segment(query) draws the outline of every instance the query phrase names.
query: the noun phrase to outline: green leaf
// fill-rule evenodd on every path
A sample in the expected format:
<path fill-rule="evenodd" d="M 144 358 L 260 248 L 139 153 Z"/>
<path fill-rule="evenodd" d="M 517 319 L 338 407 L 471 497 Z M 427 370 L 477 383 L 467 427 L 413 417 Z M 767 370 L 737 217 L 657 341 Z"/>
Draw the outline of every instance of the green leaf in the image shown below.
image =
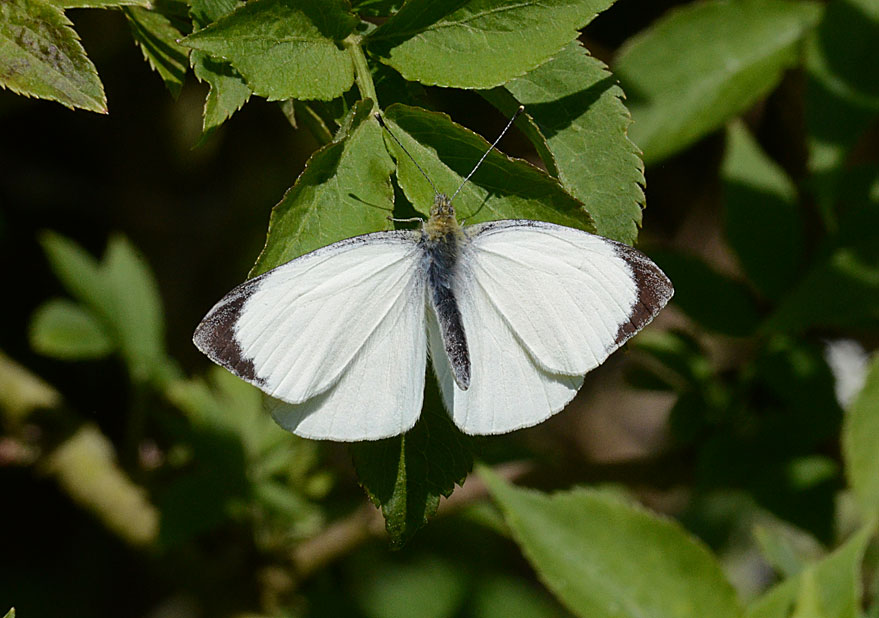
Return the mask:
<path fill-rule="evenodd" d="M 795 281 L 802 261 L 803 245 L 803 233 L 795 186 L 782 169 L 767 156 L 742 124 L 734 123 L 729 128 L 727 150 L 722 169 L 724 184 L 726 236 L 750 282 L 766 297 L 773 300 L 779 299 Z"/>
<path fill-rule="evenodd" d="M 373 618 L 409 618 L 413 616 L 413 608 L 417 608 L 418 618 L 451 618 L 457 615 L 468 586 L 468 574 L 457 562 L 430 555 L 422 555 L 403 562 L 384 560 L 373 551 L 355 561 L 353 591 L 358 604 L 366 616 Z"/>
<path fill-rule="evenodd" d="M 371 101 L 361 101 L 354 107 L 349 130 L 336 140 L 314 153 L 294 185 L 272 212 L 266 244 L 251 273 L 255 276 L 312 250 L 344 238 L 388 228 L 388 218 L 393 212 L 393 192 L 390 180 L 394 165 L 384 146 L 380 127 L 371 114 Z"/>
<path fill-rule="evenodd" d="M 79 108 L 100 113 L 107 113 L 106 98 L 95 68 L 86 55 L 70 22 L 59 7 L 43 0 L 4 0 L 0 5 L 0 87 L 7 88 L 18 94 L 53 100 L 71 108 Z"/>
<path fill-rule="evenodd" d="M 675 294 L 674 303 L 700 325 L 716 332 L 736 336 L 747 336 L 756 330 L 761 317 L 755 302 L 749 291 L 745 285 L 714 270 L 702 260 L 694 256 L 668 251 L 651 252 L 651 256 L 675 284 Z"/>
<path fill-rule="evenodd" d="M 843 247 L 835 251 L 828 257 L 819 261 L 798 283 L 794 289 L 788 294 L 764 326 L 767 331 L 798 332 L 814 326 L 845 327 L 862 327 L 876 324 L 879 319 L 879 266 L 874 259 L 853 248 Z"/>
<path fill-rule="evenodd" d="M 841 546 L 822 560 L 811 564 L 803 572 L 778 584 L 752 602 L 745 613 L 745 618 L 788 618 L 793 610 L 801 618 L 858 618 L 861 593 L 860 576 L 860 564 L 867 544 L 873 533 L 873 526 L 869 524 L 853 535 Z M 810 607 L 811 613 L 806 612 Z"/>
<path fill-rule="evenodd" d="M 591 219 L 581 203 L 566 193 L 557 180 L 525 161 L 512 159 L 496 151 L 492 151 L 455 199 L 454 204 L 459 220 L 465 219 L 467 223 L 520 218 L 543 220 L 590 231 L 595 231 Z M 452 122 L 447 115 L 396 104 L 386 109 L 385 118 L 390 128 L 440 191 L 452 194 L 490 146 L 483 138 L 463 127 Z M 411 161 L 391 139 L 387 137 L 386 141 L 397 162 L 397 179 L 407 198 L 418 212 L 427 215 L 434 201 L 434 190 Z"/>
<path fill-rule="evenodd" d="M 167 88 L 175 98 L 180 94 L 188 66 L 188 50 L 177 42 L 183 36 L 165 15 L 157 11 L 137 7 L 123 8 L 130 25 L 133 38 L 140 48 L 144 57 L 163 80 Z"/>
<path fill-rule="evenodd" d="M 654 163 L 682 149 L 721 126 L 730 118 L 746 109 L 772 89 L 781 78 L 783 71 L 797 62 L 797 44 L 807 30 L 817 22 L 821 14 L 821 6 L 815 2 L 776 0 L 713 1 L 688 5 L 672 11 L 644 32 L 632 38 L 620 52 L 615 69 L 629 98 L 634 123 L 630 134 L 633 141 L 643 149 L 647 163 Z"/>
<path fill-rule="evenodd" d="M 502 511 L 516 541 L 545 584 L 574 613 L 585 618 L 635 618 L 738 617 L 741 613 L 734 589 L 725 578 L 716 557 L 704 546 L 671 520 L 661 518 L 609 494 L 593 490 L 579 489 L 549 495 L 508 485 L 487 468 L 481 468 L 479 472 Z"/>
<path fill-rule="evenodd" d="M 447 87 L 484 89 L 498 86 L 535 68 L 550 58 L 578 36 L 578 30 L 611 5 L 613 0 L 459 0 L 450 3 L 427 0 L 410 0 L 391 18 L 368 37 L 369 50 L 381 60 L 401 73 L 407 80 Z"/>
<path fill-rule="evenodd" d="M 338 44 L 354 30 L 358 20 L 349 13 L 344 0 L 329 0 L 319 3 L 302 0 L 254 0 L 214 24 L 187 37 L 183 44 L 228 61 L 243 75 L 253 92 L 270 100 L 278 100 L 291 98 L 328 100 L 336 98 L 352 86 L 354 78 L 352 58 Z"/>
<path fill-rule="evenodd" d="M 160 528 L 158 542 L 163 549 L 177 547 L 196 536 L 207 532 L 228 521 L 233 505 L 249 499 L 252 491 L 251 481 L 247 476 L 247 467 L 242 445 L 236 436 L 221 429 L 206 427 L 189 435 L 188 445 L 191 453 L 189 465 L 183 466 L 171 480 L 165 482 L 157 493 L 157 503 L 161 512 Z"/>
<path fill-rule="evenodd" d="M 350 448 L 360 482 L 374 504 L 381 508 L 393 547 L 402 547 L 436 513 L 441 496 L 450 496 L 456 484 L 461 485 L 472 468 L 472 447 L 470 439 L 456 428 L 440 402 L 439 394 L 433 376 L 429 373 L 421 417 L 412 430 L 403 435 L 377 441 L 354 443 Z"/>
<path fill-rule="evenodd" d="M 866 513 L 879 516 L 879 355 L 875 355 L 863 388 L 844 417 L 842 436 L 843 453 L 845 460 L 845 468 L 849 483 Z"/>
<path fill-rule="evenodd" d="M 204 52 L 193 50 L 190 59 L 194 73 L 200 81 L 208 83 L 210 88 L 205 101 L 203 117 L 203 133 L 207 134 L 218 127 L 240 109 L 249 99 L 252 91 L 237 71 L 230 64 L 212 58 Z"/>
<path fill-rule="evenodd" d="M 14 607 L 13 607 L 9 609 L 9 610 L 4 616 L 3 618 L 15 618 L 16 614 L 16 611 Z"/>
<path fill-rule="evenodd" d="M 644 183 L 643 167 L 638 150 L 626 136 L 631 118 L 621 100 L 623 93 L 603 63 L 593 57 L 575 40 L 549 61 L 522 77 L 507 84 L 503 87 L 526 107 L 525 114 L 533 120 L 538 130 L 528 135 L 549 153 L 550 161 L 544 161 L 568 192 L 582 202 L 594 220 L 597 233 L 631 245 L 637 238 L 644 198 L 642 187 Z M 516 105 L 497 105 L 506 113 L 512 113 Z M 487 93 L 489 100 L 498 99 Z"/>
<path fill-rule="evenodd" d="M 113 351 L 114 343 L 105 326 L 93 313 L 79 304 L 65 299 L 56 299 L 49 301 L 36 310 L 31 319 L 29 335 L 31 347 L 40 354 L 68 360 L 98 358 L 106 356 Z"/>
<path fill-rule="evenodd" d="M 144 380 L 151 377 L 158 377 L 157 372 L 165 361 L 163 311 L 157 283 L 148 265 L 136 249 L 123 236 L 113 236 L 109 242 L 102 266 L 102 274 L 113 295 L 111 310 L 112 314 L 107 316 L 117 333 L 122 353 L 134 378 Z"/>
<path fill-rule="evenodd" d="M 205 52 L 193 50 L 190 56 L 190 62 L 196 78 L 209 84 L 209 90 L 205 103 L 203 118 L 203 133 L 207 135 L 219 126 L 247 102 L 252 92 L 242 76 L 227 62 L 213 58 Z M 192 0 L 191 13 L 195 28 L 203 28 L 230 13 L 242 4 L 236 0 Z"/>
<path fill-rule="evenodd" d="M 173 371 L 167 361 L 164 350 L 164 329 L 162 309 L 157 286 L 149 267 L 127 240 L 119 236 L 110 239 L 104 259 L 100 264 L 73 242 L 54 233 L 45 233 L 42 238 L 44 248 L 53 270 L 71 294 L 91 310 L 118 347 L 134 380 L 165 379 Z"/>

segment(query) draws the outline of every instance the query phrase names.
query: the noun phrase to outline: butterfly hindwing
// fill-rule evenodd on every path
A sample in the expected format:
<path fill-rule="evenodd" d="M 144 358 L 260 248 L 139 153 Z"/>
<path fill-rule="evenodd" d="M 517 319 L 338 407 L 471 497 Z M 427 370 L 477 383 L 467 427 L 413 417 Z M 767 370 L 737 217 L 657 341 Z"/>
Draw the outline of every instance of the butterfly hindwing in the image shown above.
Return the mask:
<path fill-rule="evenodd" d="M 443 351 L 441 336 L 435 320 L 429 320 L 431 357 L 444 402 L 456 425 L 465 433 L 473 435 L 501 434 L 537 424 L 563 408 L 575 395 L 583 380 L 582 376 L 564 376 L 551 374 L 538 366 L 516 339 L 512 331 L 481 291 L 462 282 L 458 296 L 464 327 L 467 333 L 471 359 L 471 384 L 465 392 L 456 386 L 448 360 Z"/>

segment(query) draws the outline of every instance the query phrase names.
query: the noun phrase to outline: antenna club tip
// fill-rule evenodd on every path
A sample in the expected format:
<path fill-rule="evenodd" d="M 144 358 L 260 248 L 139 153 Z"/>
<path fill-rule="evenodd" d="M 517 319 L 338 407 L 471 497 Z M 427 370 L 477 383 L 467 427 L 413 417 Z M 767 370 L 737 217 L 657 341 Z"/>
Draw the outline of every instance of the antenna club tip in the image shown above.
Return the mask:
<path fill-rule="evenodd" d="M 521 113 L 525 110 L 525 106 L 521 104 L 520 104 L 517 110 L 517 113 Z"/>

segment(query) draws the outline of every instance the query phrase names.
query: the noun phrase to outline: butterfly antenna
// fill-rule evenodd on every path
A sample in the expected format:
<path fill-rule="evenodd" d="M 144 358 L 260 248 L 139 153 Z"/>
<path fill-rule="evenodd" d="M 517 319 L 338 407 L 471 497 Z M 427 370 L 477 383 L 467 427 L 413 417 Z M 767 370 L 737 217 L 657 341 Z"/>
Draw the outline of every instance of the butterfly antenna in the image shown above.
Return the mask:
<path fill-rule="evenodd" d="M 412 156 L 401 142 L 393 133 L 385 123 L 380 113 L 375 113 L 374 116 L 382 127 L 390 136 L 410 159 L 416 167 L 425 178 L 433 189 L 436 195 L 439 195 L 439 192 L 430 178 L 417 162 L 413 156 Z"/>
<path fill-rule="evenodd" d="M 494 150 L 496 146 L 510 128 L 517 118 L 524 110 L 524 105 L 520 105 L 500 134 L 482 156 L 458 188 L 450 198 L 450 202 L 454 200 L 455 197 L 469 180 L 475 172 L 480 166 L 492 150 Z"/>

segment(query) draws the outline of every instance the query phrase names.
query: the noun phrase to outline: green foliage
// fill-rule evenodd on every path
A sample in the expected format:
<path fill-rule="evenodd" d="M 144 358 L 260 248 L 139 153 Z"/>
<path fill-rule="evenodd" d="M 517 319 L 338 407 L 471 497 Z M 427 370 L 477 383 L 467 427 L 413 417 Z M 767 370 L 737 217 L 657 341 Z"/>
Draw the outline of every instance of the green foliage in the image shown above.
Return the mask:
<path fill-rule="evenodd" d="M 169 400 L 184 413 L 192 425 L 179 434 L 186 452 L 173 482 L 168 485 L 160 499 L 163 516 L 159 540 L 169 547 L 215 529 L 230 517 L 250 519 L 261 523 L 261 543 L 271 547 L 313 534 L 322 523 L 322 515 L 310 500 L 328 491 L 330 479 L 313 469 L 318 461 L 315 443 L 293 436 L 276 426 L 264 408 L 261 392 L 218 367 L 212 369 L 207 379 L 176 380 L 164 391 Z"/>
<path fill-rule="evenodd" d="M 696 256 L 675 252 L 654 252 L 652 257 L 676 284 L 676 303 L 688 316 L 705 329 L 733 336 L 745 336 L 753 334 L 760 321 L 759 309 L 747 286 L 715 270 Z M 712 302 L 706 303 L 705 298 L 711 298 Z"/>
<path fill-rule="evenodd" d="M 415 0 L 408 3 L 369 37 L 369 50 L 408 80 L 445 87 L 485 89 L 501 85 L 513 78 L 521 76 L 548 60 L 578 35 L 578 30 L 613 3 L 608 0 L 552 0 L 541 2 L 510 0 L 458 0 L 452 3 L 436 3 L 429 0 Z"/>
<path fill-rule="evenodd" d="M 631 139 L 644 151 L 646 162 L 652 163 L 674 154 L 715 129 L 762 97 L 778 83 L 784 70 L 797 62 L 797 44 L 810 27 L 820 19 L 821 7 L 818 3 L 781 0 L 743 0 L 728 2 L 715 0 L 691 5 L 670 13 L 646 31 L 630 40 L 620 54 L 615 69 L 631 102 L 630 106 L 634 119 Z"/>
<path fill-rule="evenodd" d="M 304 0 L 257 0 L 188 37 L 184 42 L 189 46 L 226 60 L 243 75 L 255 93 L 270 100 L 278 100 L 290 98 L 330 100 L 340 95 L 350 88 L 355 77 L 351 57 L 336 45 L 352 33 L 357 20 L 347 12 L 344 2 L 335 0 L 318 5 Z"/>
<path fill-rule="evenodd" d="M 0 85 L 19 94 L 53 100 L 71 108 L 79 108 L 102 113 L 107 113 L 106 99 L 94 65 L 88 59 L 70 22 L 59 7 L 44 0 L 9 0 L 0 4 Z"/>
<path fill-rule="evenodd" d="M 471 614 L 477 618 L 563 618 L 568 614 L 519 578 L 504 576 L 493 576 L 480 581 L 470 604 Z"/>
<path fill-rule="evenodd" d="M 123 9 L 130 25 L 133 38 L 142 51 L 144 58 L 160 76 L 168 89 L 176 99 L 182 89 L 188 64 L 188 50 L 177 43 L 183 35 L 174 25 L 169 17 L 160 10 L 161 4 L 153 9 L 134 7 Z M 174 5 L 169 3 L 166 13 L 173 14 Z"/>
<path fill-rule="evenodd" d="M 548 169 L 558 178 L 565 190 L 582 202 L 586 211 L 591 214 L 598 234 L 633 245 L 641 222 L 641 208 L 644 202 L 643 185 L 643 170 L 638 151 L 625 135 L 632 119 L 621 101 L 623 93 L 605 66 L 592 56 L 577 42 L 573 42 L 547 62 L 525 75 L 506 84 L 504 88 L 516 101 L 526 106 L 525 116 L 534 122 L 534 130 L 527 132 Z M 496 91 L 490 91 L 485 95 L 506 113 L 511 114 L 516 105 Z"/>
<path fill-rule="evenodd" d="M 47 383 L 8 357 L 0 351 L 0 411 L 3 415 L 3 420 L 10 425 L 17 425 L 24 421 L 33 412 L 41 409 L 57 407 L 61 399 L 60 394 Z"/>
<path fill-rule="evenodd" d="M 508 485 L 487 469 L 481 469 L 480 474 L 489 487 L 522 550 L 546 585 L 577 615 L 592 618 L 632 616 L 683 617 L 692 616 L 735 617 L 741 613 L 735 593 L 710 551 L 672 522 L 660 519 L 605 492 L 578 490 L 550 495 Z"/>
<path fill-rule="evenodd" d="M 260 274 L 303 254 L 341 239 L 388 228 L 388 217 L 393 214 L 393 191 L 390 180 L 394 164 L 383 145 L 381 129 L 371 116 L 372 106 L 369 101 L 362 101 L 353 108 L 345 129 L 336 139 L 313 154 L 296 183 L 273 210 L 266 243 L 251 274 Z"/>
<path fill-rule="evenodd" d="M 42 238 L 43 246 L 53 270 L 70 293 L 81 305 L 51 301 L 36 314 L 32 327 L 32 340 L 41 352 L 57 357 L 68 358 L 83 354 L 97 356 L 118 348 L 134 381 L 164 380 L 172 370 L 166 363 L 164 348 L 164 322 L 158 289 L 152 273 L 136 250 L 121 236 L 110 239 L 104 258 L 100 263 L 73 242 L 56 234 L 46 232 Z M 78 344 L 69 341 L 71 328 L 95 338 Z"/>
<path fill-rule="evenodd" d="M 590 216 L 581 203 L 565 192 L 557 180 L 525 162 L 512 159 L 492 151 L 455 199 L 457 216 L 469 223 L 511 218 L 526 218 L 544 220 L 587 230 L 594 230 Z M 390 128 L 440 191 L 450 195 L 458 188 L 489 145 L 484 139 L 454 123 L 445 115 L 396 104 L 388 108 L 385 118 Z M 410 158 L 399 151 L 399 147 L 387 138 L 388 145 L 397 163 L 397 180 L 406 197 L 418 213 L 428 214 L 433 203 L 433 189 Z"/>
<path fill-rule="evenodd" d="M 857 618 L 859 614 L 861 591 L 859 568 L 868 541 L 874 533 L 873 526 L 865 526 L 832 553 L 820 560 L 812 563 L 800 573 L 779 583 L 749 605 L 745 614 L 746 618 L 799 618 L 803 617 L 832 618 Z"/>
<path fill-rule="evenodd" d="M 114 8 L 124 6 L 137 6 L 145 8 L 149 8 L 151 3 L 147 0 L 52 0 L 52 4 L 64 9 L 75 8 Z"/>
<path fill-rule="evenodd" d="M 54 299 L 41 306 L 33 315 L 30 331 L 30 346 L 39 353 L 58 358 L 73 360 L 88 358 L 99 358 L 107 355 L 113 351 L 114 341 L 99 319 L 90 311 L 81 305 L 65 299 Z"/>
<path fill-rule="evenodd" d="M 199 80 L 209 84 L 210 89 L 205 101 L 203 116 L 203 133 L 208 134 L 228 119 L 232 114 L 240 109 L 250 98 L 252 91 L 244 79 L 229 63 L 212 57 L 207 53 L 194 49 L 190 54 L 190 61 L 195 75 Z M 194 27 L 202 28 L 230 13 L 241 5 L 237 0 L 194 0 L 190 10 Z"/>
<path fill-rule="evenodd" d="M 780 521 L 773 521 L 766 524 L 756 524 L 753 529 L 754 537 L 763 556 L 776 572 L 785 577 L 793 577 L 802 571 L 808 564 L 821 558 L 825 551 L 819 542 L 807 533 L 795 527 Z"/>
<path fill-rule="evenodd" d="M 879 98 L 876 91 L 877 71 L 875 60 L 875 43 L 879 27 L 879 14 L 872 0 L 837 0 L 828 4 L 825 17 L 807 43 L 806 64 L 808 75 L 805 115 L 808 131 L 811 170 L 823 173 L 837 181 L 845 155 L 869 124 L 879 108 Z"/>

